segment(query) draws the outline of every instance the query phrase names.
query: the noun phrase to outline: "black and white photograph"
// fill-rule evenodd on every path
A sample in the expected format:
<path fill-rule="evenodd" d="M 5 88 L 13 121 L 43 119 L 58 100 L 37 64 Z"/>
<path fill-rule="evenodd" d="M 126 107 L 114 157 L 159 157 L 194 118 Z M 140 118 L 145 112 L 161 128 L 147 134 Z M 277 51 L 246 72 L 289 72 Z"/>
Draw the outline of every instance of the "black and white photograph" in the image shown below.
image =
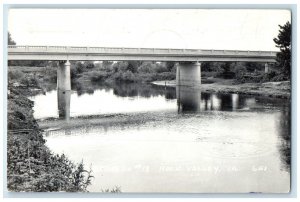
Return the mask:
<path fill-rule="evenodd" d="M 291 192 L 291 144 L 291 106 L 292 50 L 292 11 L 288 9 L 252 9 L 162 8 L 28 8 L 9 8 L 7 18 L 6 46 L 7 80 L 7 131 L 6 188 L 9 193 L 32 192 L 125 193 L 169 193 L 203 194 L 242 193 L 282 194 Z"/>

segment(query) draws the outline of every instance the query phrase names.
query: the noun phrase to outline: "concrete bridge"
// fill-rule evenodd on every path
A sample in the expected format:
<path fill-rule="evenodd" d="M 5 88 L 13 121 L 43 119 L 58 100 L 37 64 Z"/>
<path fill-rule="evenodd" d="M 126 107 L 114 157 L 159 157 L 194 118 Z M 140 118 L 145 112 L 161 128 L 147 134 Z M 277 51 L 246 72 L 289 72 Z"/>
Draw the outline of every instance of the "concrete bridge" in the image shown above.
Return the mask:
<path fill-rule="evenodd" d="M 138 48 L 116 48 L 92 47 L 46 46 L 8 46 L 8 60 L 36 60 L 59 61 L 59 66 L 57 72 L 57 92 L 59 117 L 64 117 L 68 122 L 70 115 L 71 79 L 70 76 L 70 61 L 128 61 L 132 60 L 147 61 L 175 61 L 177 66 L 176 81 L 178 86 L 196 86 L 201 84 L 201 62 L 206 61 L 236 62 L 240 61 L 245 62 L 265 62 L 265 72 L 268 72 L 268 62 L 275 62 L 277 52 L 259 51 L 218 50 L 179 49 Z M 190 99 L 196 96 L 189 94 L 185 96 L 179 95 L 178 99 L 188 103 L 192 106 Z"/>
<path fill-rule="evenodd" d="M 276 61 L 276 52 L 268 51 L 250 51 L 228 50 L 212 50 L 190 49 L 170 49 L 148 48 L 119 48 L 97 47 L 86 47 L 64 46 L 18 46 L 10 45 L 8 48 L 8 60 L 39 60 L 60 61 L 57 75 L 58 79 L 58 89 L 64 91 L 71 90 L 70 73 L 70 61 L 128 61 L 132 60 L 145 61 L 173 61 L 177 62 L 177 73 L 176 77 L 177 85 L 190 86 L 201 85 L 201 62 L 206 61 L 235 62 L 265 62 L 265 71 L 268 72 L 268 67 L 267 63 Z"/>

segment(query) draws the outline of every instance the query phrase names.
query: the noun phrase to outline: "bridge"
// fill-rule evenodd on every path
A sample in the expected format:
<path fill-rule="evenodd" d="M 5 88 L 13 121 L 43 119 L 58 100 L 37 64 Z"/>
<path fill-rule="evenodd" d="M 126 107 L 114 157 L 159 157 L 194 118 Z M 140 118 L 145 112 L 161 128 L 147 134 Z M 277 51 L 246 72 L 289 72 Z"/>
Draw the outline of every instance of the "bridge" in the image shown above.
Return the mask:
<path fill-rule="evenodd" d="M 59 61 L 59 66 L 57 72 L 58 105 L 59 117 L 64 117 L 68 122 L 70 111 L 71 79 L 70 72 L 70 61 L 128 61 L 132 60 L 143 61 L 172 61 L 176 62 L 176 83 L 180 86 L 199 86 L 201 83 L 201 62 L 206 61 L 231 62 L 265 62 L 265 72 L 268 72 L 268 63 L 276 61 L 276 52 L 268 51 L 250 51 L 228 50 L 212 50 L 190 49 L 170 49 L 148 48 L 122 48 L 94 47 L 57 46 L 22 46 L 8 45 L 8 60 L 36 60 Z"/>
<path fill-rule="evenodd" d="M 22 46 L 8 45 L 8 60 L 37 60 L 60 61 L 58 71 L 58 89 L 65 90 L 71 90 L 70 75 L 70 65 L 69 61 L 128 61 L 132 60 L 143 61 L 172 61 L 177 62 L 177 73 L 176 77 L 177 85 L 190 86 L 201 85 L 201 62 L 206 61 L 231 62 L 265 62 L 265 72 L 268 72 L 268 63 L 276 61 L 276 52 L 272 51 L 251 51 L 229 50 L 213 50 L 191 49 L 172 49 L 150 48 L 126 48 L 122 47 L 118 48 L 100 47 L 87 47 L 65 46 L 34 46 L 26 45 Z"/>
<path fill-rule="evenodd" d="M 252 62 L 275 62 L 276 52 L 268 51 L 250 51 L 228 50 L 212 50 L 190 49 L 170 49 L 148 48 L 119 48 L 97 47 L 86 47 L 64 46 L 18 46 L 10 45 L 8 48 L 8 60 L 38 60 L 81 61 L 128 61 L 132 60 L 145 61 L 168 61 L 187 62 L 216 61 L 229 61 L 233 62 L 237 61 Z"/>

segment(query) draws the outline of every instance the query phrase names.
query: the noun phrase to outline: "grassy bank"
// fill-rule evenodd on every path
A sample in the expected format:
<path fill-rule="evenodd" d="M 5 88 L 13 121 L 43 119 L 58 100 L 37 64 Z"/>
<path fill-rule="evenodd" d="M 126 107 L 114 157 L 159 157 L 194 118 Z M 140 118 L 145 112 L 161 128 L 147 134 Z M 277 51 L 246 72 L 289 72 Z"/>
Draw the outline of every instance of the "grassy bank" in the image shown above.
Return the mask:
<path fill-rule="evenodd" d="M 54 155 L 45 145 L 45 141 L 42 135 L 42 132 L 33 116 L 33 102 L 26 97 L 21 90 L 9 84 L 8 89 L 8 123 L 7 146 L 7 187 L 9 191 L 22 192 L 56 192 L 60 191 L 73 192 L 86 192 L 88 186 L 91 182 L 91 171 L 87 171 L 84 167 L 83 163 L 75 164 L 63 155 Z"/>

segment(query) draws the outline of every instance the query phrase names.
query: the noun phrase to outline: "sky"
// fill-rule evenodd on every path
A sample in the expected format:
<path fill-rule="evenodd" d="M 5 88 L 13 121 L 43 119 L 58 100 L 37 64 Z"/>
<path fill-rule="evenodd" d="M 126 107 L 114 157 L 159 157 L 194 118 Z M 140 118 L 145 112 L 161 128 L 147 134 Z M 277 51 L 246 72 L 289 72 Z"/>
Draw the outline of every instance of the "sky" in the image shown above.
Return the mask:
<path fill-rule="evenodd" d="M 255 50 L 268 51 L 277 50 L 273 41 L 273 37 L 277 37 L 279 28 L 278 25 L 282 25 L 291 20 L 291 15 L 289 10 L 282 10 L 260 9 L 262 10 L 220 9 L 10 9 L 8 17 L 8 29 L 17 45 L 40 45 L 87 46 L 112 47 L 165 48 L 217 49 L 238 50 Z"/>

